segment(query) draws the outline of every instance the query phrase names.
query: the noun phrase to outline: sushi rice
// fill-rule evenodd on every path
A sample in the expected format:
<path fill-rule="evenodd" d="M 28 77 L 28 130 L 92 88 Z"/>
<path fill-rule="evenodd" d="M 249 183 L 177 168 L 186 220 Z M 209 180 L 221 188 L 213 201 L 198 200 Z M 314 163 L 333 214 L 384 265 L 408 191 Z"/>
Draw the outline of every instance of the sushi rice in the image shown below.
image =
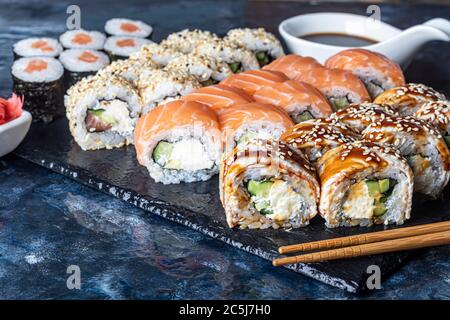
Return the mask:
<path fill-rule="evenodd" d="M 59 39 L 63 47 L 67 49 L 83 49 L 102 50 L 106 39 L 106 36 L 102 33 L 98 31 L 90 31 L 82 29 L 78 29 L 76 30 L 71 30 L 67 31 L 60 36 Z"/>

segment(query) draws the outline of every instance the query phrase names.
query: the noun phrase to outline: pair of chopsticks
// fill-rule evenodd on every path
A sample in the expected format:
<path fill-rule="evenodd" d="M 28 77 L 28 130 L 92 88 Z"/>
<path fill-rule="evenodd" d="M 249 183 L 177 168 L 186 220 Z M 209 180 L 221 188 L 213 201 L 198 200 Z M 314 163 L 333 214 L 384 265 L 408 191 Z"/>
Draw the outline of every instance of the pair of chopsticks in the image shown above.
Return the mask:
<path fill-rule="evenodd" d="M 408 250 L 434 246 L 450 244 L 450 220 L 444 222 L 425 224 L 416 226 L 370 233 L 339 238 L 285 246 L 279 247 L 279 253 L 283 254 L 316 250 L 326 250 L 305 254 L 275 259 L 273 261 L 273 266 L 280 266 L 288 264 L 318 262 L 350 258 L 383 253 Z"/>

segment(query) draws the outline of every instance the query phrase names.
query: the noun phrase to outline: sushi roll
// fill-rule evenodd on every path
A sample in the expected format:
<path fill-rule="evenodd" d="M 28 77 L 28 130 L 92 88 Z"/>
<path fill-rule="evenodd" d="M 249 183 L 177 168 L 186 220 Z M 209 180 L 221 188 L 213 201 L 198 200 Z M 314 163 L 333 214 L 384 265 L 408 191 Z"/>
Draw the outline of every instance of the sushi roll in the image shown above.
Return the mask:
<path fill-rule="evenodd" d="M 259 64 L 256 58 L 251 51 L 224 40 L 218 39 L 212 39 L 214 40 L 204 41 L 200 42 L 193 52 L 196 54 L 211 56 L 214 58 L 219 59 L 223 61 L 228 64 L 233 73 L 237 73 L 242 72 L 248 70 L 259 69 Z"/>
<path fill-rule="evenodd" d="M 350 127 L 357 132 L 360 133 L 368 126 L 372 123 L 384 120 L 386 117 L 398 115 L 396 111 L 392 108 L 387 105 L 380 105 L 373 103 L 367 103 L 355 104 L 351 105 L 345 109 L 338 111 L 334 113 L 330 116 L 331 119 L 341 123 L 345 124 Z"/>
<path fill-rule="evenodd" d="M 136 87 L 138 86 L 138 81 L 141 73 L 146 72 L 151 72 L 155 70 L 159 69 L 159 66 L 151 60 L 145 61 L 136 60 L 128 59 L 123 60 L 118 60 L 114 61 L 110 64 L 104 68 L 97 72 L 97 75 L 105 76 L 112 75 L 118 76 L 125 79 Z"/>
<path fill-rule="evenodd" d="M 134 53 L 130 54 L 130 59 L 138 60 L 143 61 L 152 61 L 156 63 L 161 67 L 165 67 L 169 62 L 176 58 L 183 56 L 183 54 L 168 46 L 154 43 L 143 45 L 140 50 Z"/>
<path fill-rule="evenodd" d="M 15 61 L 12 66 L 13 86 L 13 91 L 20 96 L 24 96 L 24 108 L 32 113 L 33 121 L 42 121 L 46 123 L 50 122 L 56 117 L 64 114 L 63 105 L 63 98 L 62 83 L 64 70 L 60 62 L 54 58 L 46 57 L 30 57 L 28 58 L 21 58 Z"/>
<path fill-rule="evenodd" d="M 333 109 L 325 96 L 316 88 L 304 82 L 289 80 L 284 82 L 276 83 L 270 86 L 265 86 L 256 91 L 253 96 L 256 101 L 275 105 L 284 109 L 290 116 L 295 123 L 299 123 L 310 119 L 327 117 L 332 114 Z"/>
<path fill-rule="evenodd" d="M 63 51 L 59 58 L 66 71 L 66 81 L 66 87 L 70 87 L 79 81 L 83 78 L 90 75 L 94 75 L 98 71 L 109 64 L 109 59 L 106 54 L 99 51 L 86 49 L 71 49 Z"/>
<path fill-rule="evenodd" d="M 89 31 L 81 29 L 75 30 L 70 30 L 63 33 L 59 38 L 60 42 L 64 48 L 69 49 L 82 49 L 103 50 L 104 42 L 105 44 L 106 37 L 103 33 L 96 31 Z"/>
<path fill-rule="evenodd" d="M 56 39 L 43 37 L 44 38 L 38 38 L 34 37 L 24 39 L 17 42 L 13 45 L 13 50 L 15 59 L 23 57 L 51 57 L 55 58 L 63 51 L 62 47 Z"/>
<path fill-rule="evenodd" d="M 107 38 L 104 45 L 104 49 L 107 53 L 111 61 L 128 58 L 131 54 L 140 51 L 141 47 L 147 44 L 154 43 L 147 39 L 135 37 L 119 36 L 112 36 Z"/>
<path fill-rule="evenodd" d="M 255 139 L 277 139 L 294 124 L 289 116 L 283 109 L 270 105 L 253 102 L 251 103 L 235 105 L 234 107 L 220 109 L 218 113 L 219 120 L 222 131 L 222 137 L 224 152 L 227 153 L 234 149 L 235 145 L 244 144 Z"/>
<path fill-rule="evenodd" d="M 374 224 L 401 224 L 410 217 L 413 188 L 413 174 L 405 159 L 393 148 L 379 146 L 370 142 L 357 141 L 344 144 L 327 152 L 318 160 L 318 172 L 321 184 L 321 192 L 319 209 L 321 216 L 325 219 L 327 227 L 352 226 L 370 226 Z"/>
<path fill-rule="evenodd" d="M 185 29 L 184 30 L 170 34 L 166 39 L 162 41 L 161 45 L 162 44 L 182 53 L 187 54 L 193 52 L 196 47 L 202 42 L 207 41 L 219 39 L 217 35 L 209 31 L 205 31 L 196 29 L 193 30 Z"/>
<path fill-rule="evenodd" d="M 434 127 L 423 121 L 412 117 L 390 117 L 371 124 L 363 131 L 362 136 L 365 139 L 381 145 L 391 145 L 397 149 L 406 158 L 414 173 L 414 191 L 435 198 L 440 194 L 448 182 L 450 177 L 450 152 L 444 140 Z"/>
<path fill-rule="evenodd" d="M 263 67 L 264 70 L 269 70 L 281 72 L 291 79 L 295 80 L 299 80 L 302 74 L 310 72 L 311 70 L 319 67 L 323 67 L 318 61 L 311 57 L 303 57 L 295 54 L 291 54 L 282 57 L 275 60 L 269 64 Z"/>
<path fill-rule="evenodd" d="M 379 53 L 363 49 L 350 49 L 339 52 L 331 57 L 324 63 L 327 68 L 335 68 L 349 71 L 360 78 L 365 84 L 370 94 L 372 99 L 374 99 L 386 90 L 395 87 L 405 85 L 405 78 L 399 65 L 389 59 L 385 56 Z"/>
<path fill-rule="evenodd" d="M 225 108 L 229 108 L 239 104 L 244 104 L 248 103 L 253 102 L 253 99 L 249 96 L 242 90 L 237 88 L 219 84 L 201 88 L 194 91 L 181 98 L 187 101 L 193 101 L 204 104 L 211 108 L 216 112 L 220 112 L 221 109 Z"/>
<path fill-rule="evenodd" d="M 143 112 L 145 114 L 150 110 L 156 107 L 158 104 L 166 102 L 170 100 L 178 99 L 183 96 L 201 87 L 201 84 L 193 77 L 185 73 L 159 69 L 157 70 L 152 70 L 146 69 L 140 74 L 137 87 L 142 98 L 144 107 Z"/>
<path fill-rule="evenodd" d="M 268 32 L 263 28 L 252 29 L 248 28 L 237 28 L 229 31 L 225 39 L 249 50 L 254 53 L 259 63 L 259 66 L 262 67 L 268 64 L 274 60 L 283 56 L 284 56 L 284 51 L 280 42 L 273 34 Z"/>
<path fill-rule="evenodd" d="M 230 67 L 225 63 L 209 56 L 204 56 L 192 54 L 187 54 L 174 59 L 168 63 L 165 70 L 177 70 L 192 75 L 204 86 L 213 85 L 225 79 L 232 74 Z"/>
<path fill-rule="evenodd" d="M 149 113 L 139 119 L 135 132 L 135 144 L 138 162 L 147 168 L 150 175 L 155 181 L 165 184 L 173 184 L 184 182 L 206 181 L 219 171 L 220 145 L 220 128 L 216 114 L 208 107 L 199 103 L 188 101 L 176 100 L 152 109 Z"/>
<path fill-rule="evenodd" d="M 138 20 L 134 20 L 119 18 L 115 18 L 107 21 L 105 25 L 105 29 L 106 33 L 112 36 L 127 36 L 127 37 L 131 36 L 136 37 L 145 38 L 149 37 L 152 32 L 152 27 L 144 22 Z"/>
<path fill-rule="evenodd" d="M 262 140 L 258 139 L 246 144 L 237 146 L 232 152 L 223 158 L 220 169 L 220 193 L 222 204 L 225 210 L 227 222 L 230 228 L 237 227 L 241 229 L 265 229 L 271 227 L 275 229 L 282 228 L 290 229 L 306 226 L 317 213 L 320 188 L 314 169 L 301 154 L 292 150 L 284 143 L 271 140 Z"/>
<path fill-rule="evenodd" d="M 265 87 L 274 85 L 277 83 L 283 82 L 289 79 L 283 73 L 275 71 L 265 70 L 249 70 L 244 72 L 235 74 L 222 81 L 222 84 L 230 86 L 236 87 L 245 91 L 248 95 L 253 96 L 256 91 L 260 89 Z"/>
<path fill-rule="evenodd" d="M 308 120 L 297 124 L 288 130 L 281 136 L 280 140 L 291 146 L 291 148 L 304 154 L 310 163 L 315 166 L 319 158 L 329 150 L 337 147 L 345 143 L 356 141 L 358 137 L 354 131 L 343 124 L 335 123 L 328 119 L 316 119 L 314 120 Z"/>
<path fill-rule="evenodd" d="M 445 96 L 430 87 L 422 84 L 409 83 L 403 86 L 391 88 L 380 95 L 374 100 L 374 103 L 381 104 L 386 104 L 396 109 L 399 114 L 403 116 L 408 116 L 419 110 L 421 106 L 430 101 L 436 101 L 445 100 Z"/>
<path fill-rule="evenodd" d="M 429 102 L 422 106 L 419 110 L 415 112 L 413 116 L 426 122 L 431 123 L 434 127 L 438 129 L 443 137 L 448 147 L 450 148 L 450 101 L 436 101 L 434 102 Z"/>
<path fill-rule="evenodd" d="M 136 90 L 126 81 L 119 77 L 110 75 L 109 77 L 91 76 L 83 79 L 68 90 L 65 97 L 66 115 L 69 121 L 69 125 L 70 131 L 76 143 L 84 150 L 110 149 L 117 148 L 133 143 L 133 133 L 135 125 L 142 109 L 142 104 L 139 96 Z"/>

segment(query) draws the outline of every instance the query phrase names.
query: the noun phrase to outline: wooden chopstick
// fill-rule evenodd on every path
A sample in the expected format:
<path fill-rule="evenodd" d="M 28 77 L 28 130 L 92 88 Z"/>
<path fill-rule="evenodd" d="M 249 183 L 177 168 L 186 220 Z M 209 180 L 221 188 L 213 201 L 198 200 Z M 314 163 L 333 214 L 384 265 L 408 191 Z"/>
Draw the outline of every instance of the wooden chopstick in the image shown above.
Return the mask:
<path fill-rule="evenodd" d="M 384 241 L 353 246 L 330 250 L 295 256 L 282 258 L 273 260 L 273 266 L 280 266 L 288 264 L 303 263 L 309 263 L 333 260 L 350 258 L 383 253 L 408 250 L 434 246 L 450 244 L 450 231 L 439 232 Z"/>
<path fill-rule="evenodd" d="M 415 226 L 369 233 L 332 239 L 316 241 L 307 243 L 282 246 L 278 249 L 279 253 L 282 254 L 304 251 L 310 251 L 324 249 L 330 249 L 376 242 L 388 240 L 432 233 L 450 230 L 450 221 L 426 224 Z"/>

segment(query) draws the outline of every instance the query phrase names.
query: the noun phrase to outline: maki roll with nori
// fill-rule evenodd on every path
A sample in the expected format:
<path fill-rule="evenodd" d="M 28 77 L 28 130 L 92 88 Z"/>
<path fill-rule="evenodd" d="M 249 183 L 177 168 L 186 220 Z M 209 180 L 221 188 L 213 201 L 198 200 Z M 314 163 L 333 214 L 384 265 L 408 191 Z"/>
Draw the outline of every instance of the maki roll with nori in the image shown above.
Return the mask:
<path fill-rule="evenodd" d="M 212 39 L 214 40 L 204 41 L 200 42 L 194 51 L 195 55 L 196 54 L 211 56 L 214 58 L 219 59 L 223 61 L 228 64 L 230 68 L 233 73 L 237 73 L 242 72 L 248 70 L 259 69 L 259 64 L 256 58 L 252 52 L 231 42 L 220 39 Z"/>
<path fill-rule="evenodd" d="M 134 37 L 118 36 L 110 36 L 106 41 L 104 45 L 104 49 L 108 54 L 111 61 L 128 58 L 131 54 L 136 52 L 140 50 L 143 45 L 149 44 L 154 42 L 147 39 Z"/>
<path fill-rule="evenodd" d="M 252 29 L 248 28 L 237 28 L 229 31 L 225 39 L 229 41 L 245 48 L 253 52 L 258 61 L 261 68 L 276 59 L 285 55 L 280 41 L 272 34 L 268 32 L 263 28 Z"/>
<path fill-rule="evenodd" d="M 149 37 L 152 32 L 152 27 L 144 22 L 138 20 L 134 20 L 121 18 L 115 18 L 107 21 L 105 25 L 105 30 L 107 34 L 114 36 L 131 36 L 145 38 Z"/>
<path fill-rule="evenodd" d="M 42 121 L 46 123 L 50 122 L 56 117 L 63 114 L 63 106 L 62 99 L 63 95 L 62 86 L 62 81 L 64 69 L 59 61 L 53 58 L 45 57 L 35 57 L 31 58 L 22 58 L 15 61 L 12 66 L 13 84 L 13 90 L 16 94 L 24 96 L 24 108 L 33 114 L 33 121 Z"/>
<path fill-rule="evenodd" d="M 433 126 L 439 130 L 445 141 L 450 148 L 450 101 L 436 101 L 434 102 L 429 102 L 422 106 L 418 111 L 413 114 L 414 117 L 422 120 L 433 125 Z"/>
<path fill-rule="evenodd" d="M 60 36 L 59 40 L 63 47 L 67 49 L 83 49 L 102 50 L 106 39 L 106 37 L 103 33 L 96 31 L 91 31 L 80 29 L 75 30 L 71 30 L 67 31 Z"/>
<path fill-rule="evenodd" d="M 402 116 L 407 116 L 411 115 L 418 110 L 422 106 L 428 102 L 445 100 L 445 96 L 432 88 L 422 84 L 408 83 L 408 84 L 387 90 L 378 96 L 374 101 L 374 103 L 381 104 L 387 104 L 393 108 Z"/>
<path fill-rule="evenodd" d="M 73 85 L 79 81 L 83 78 L 90 75 L 94 75 L 98 71 L 109 64 L 109 59 L 107 55 L 99 51 L 86 49 L 71 49 L 63 51 L 59 58 L 66 71 L 65 80 L 67 88 Z"/>
<path fill-rule="evenodd" d="M 16 59 L 22 57 L 57 57 L 62 51 L 62 47 L 56 39 L 43 37 L 41 38 L 29 38 L 21 40 L 14 44 L 13 49 L 14 55 Z"/>
<path fill-rule="evenodd" d="M 91 76 L 83 79 L 68 90 L 65 97 L 66 115 L 69 121 L 69 125 L 70 131 L 76 143 L 84 150 L 109 149 L 116 148 L 133 143 L 133 133 L 136 122 L 141 113 L 142 105 L 139 95 L 132 85 L 125 80 L 116 76 L 111 75 L 107 76 Z"/>
<path fill-rule="evenodd" d="M 399 65 L 392 61 L 382 54 L 363 49 L 347 49 L 349 50 L 344 50 L 332 56 L 325 63 L 326 68 L 335 68 L 349 71 L 360 78 L 365 84 L 373 100 L 375 98 L 386 90 L 395 87 L 405 85 L 405 78 Z"/>
<path fill-rule="evenodd" d="M 171 184 L 185 182 L 206 181 L 219 171 L 220 145 L 220 126 L 215 112 L 207 106 L 191 101 L 176 100 L 158 106 L 139 119 L 135 132 L 135 144 L 137 156 L 139 163 L 147 168 L 150 175 L 156 182 L 161 182 L 165 184 Z"/>
<path fill-rule="evenodd" d="M 344 144 L 327 152 L 318 160 L 318 172 L 321 183 L 321 191 L 319 211 L 321 215 L 325 220 L 328 227 L 351 226 L 370 226 L 374 224 L 401 224 L 410 217 L 413 188 L 413 174 L 405 159 L 393 148 L 380 146 L 370 142 L 357 141 Z"/>
<path fill-rule="evenodd" d="M 201 30 L 195 29 L 194 30 L 184 29 L 184 30 L 170 34 L 166 39 L 161 42 L 161 44 L 170 47 L 175 50 L 185 54 L 191 53 L 197 46 L 199 44 L 204 41 L 208 41 L 220 38 L 217 35 L 208 31 Z"/>
<path fill-rule="evenodd" d="M 191 53 L 176 58 L 169 62 L 165 69 L 168 70 L 172 70 L 184 72 L 193 76 L 204 86 L 214 85 L 223 80 L 232 74 L 230 67 L 225 63 L 219 60 L 209 56 L 196 55 Z"/>
<path fill-rule="evenodd" d="M 443 138 L 435 128 L 426 122 L 412 117 L 389 117 L 385 119 L 375 122 L 370 125 L 363 131 L 362 136 L 365 140 L 369 140 L 380 145 L 390 145 L 397 149 L 406 159 L 414 172 L 414 191 L 434 198 L 438 197 L 450 179 L 450 152 Z"/>
<path fill-rule="evenodd" d="M 231 152 L 222 159 L 220 169 L 220 180 L 219 185 L 222 204 L 225 210 L 227 222 L 230 228 L 237 227 L 244 229 L 265 229 L 271 227 L 275 229 L 282 227 L 287 229 L 300 227 L 308 225 L 310 220 L 317 214 L 317 210 L 320 191 L 320 187 L 316 177 L 316 171 L 301 154 L 292 150 L 286 143 L 269 140 L 256 139 L 245 145 L 239 145 Z"/>

